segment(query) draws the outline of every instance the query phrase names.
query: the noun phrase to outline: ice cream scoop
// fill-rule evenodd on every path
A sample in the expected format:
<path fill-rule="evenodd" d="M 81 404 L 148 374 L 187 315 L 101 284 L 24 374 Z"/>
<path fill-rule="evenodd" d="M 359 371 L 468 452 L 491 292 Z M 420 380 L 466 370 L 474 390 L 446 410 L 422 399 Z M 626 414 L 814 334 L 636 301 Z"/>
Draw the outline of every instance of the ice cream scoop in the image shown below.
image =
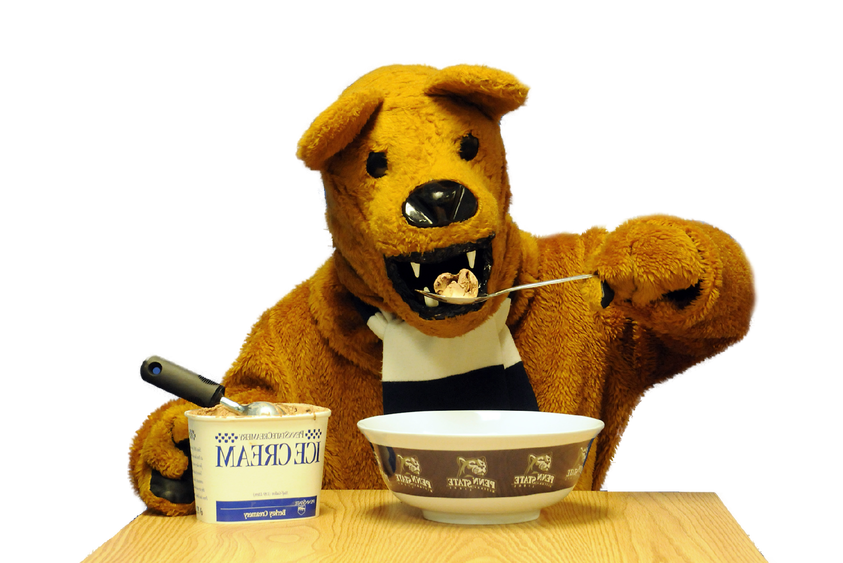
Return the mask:
<path fill-rule="evenodd" d="M 140 369 L 142 379 L 147 382 L 179 397 L 203 407 L 211 407 L 220 404 L 234 412 L 248 416 L 277 416 L 281 414 L 273 403 L 260 401 L 242 405 L 224 396 L 225 387 L 189 370 L 158 356 L 151 356 L 144 361 Z"/>

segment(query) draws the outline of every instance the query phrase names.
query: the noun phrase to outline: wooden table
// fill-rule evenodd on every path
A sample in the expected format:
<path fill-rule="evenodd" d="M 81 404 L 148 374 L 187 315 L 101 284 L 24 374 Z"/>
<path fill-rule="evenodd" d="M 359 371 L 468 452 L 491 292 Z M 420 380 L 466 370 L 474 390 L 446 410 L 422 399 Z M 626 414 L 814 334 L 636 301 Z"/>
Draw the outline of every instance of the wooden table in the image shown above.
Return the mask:
<path fill-rule="evenodd" d="M 192 561 L 232 563 L 250 561 L 384 561 L 407 563 L 417 561 L 458 562 L 485 562 L 500 561 L 538 563 L 547 561 L 700 562 L 751 562 L 766 561 L 714 493 L 642 493 L 574 492 L 561 502 L 543 510 L 539 520 L 521 524 L 478 526 L 457 526 L 426 521 L 419 510 L 400 503 L 386 490 L 344 491 L 322 491 L 320 516 L 309 520 L 244 524 L 205 524 L 192 516 L 169 518 L 145 512 L 87 558 L 84 562 L 183 562 Z"/>

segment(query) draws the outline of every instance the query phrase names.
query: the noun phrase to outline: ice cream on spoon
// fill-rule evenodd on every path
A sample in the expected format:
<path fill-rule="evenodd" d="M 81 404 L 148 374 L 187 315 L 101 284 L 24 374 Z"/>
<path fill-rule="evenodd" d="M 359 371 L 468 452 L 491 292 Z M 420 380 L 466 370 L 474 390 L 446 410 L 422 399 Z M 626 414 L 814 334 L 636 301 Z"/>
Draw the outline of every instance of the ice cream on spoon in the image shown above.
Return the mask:
<path fill-rule="evenodd" d="M 446 299 L 465 300 L 469 301 L 477 297 L 479 289 L 479 284 L 476 276 L 469 270 L 464 268 L 457 274 L 451 274 L 449 271 L 439 275 L 433 283 L 433 294 L 428 287 L 423 290 L 415 290 L 424 294 L 424 303 L 429 307 L 436 307 L 440 302 L 433 297 L 441 297 L 442 300 Z"/>
<path fill-rule="evenodd" d="M 434 283 L 434 291 L 439 295 L 446 297 L 477 297 L 479 289 L 479 284 L 475 275 L 468 269 L 463 269 L 457 274 L 453 274 L 446 272 L 438 276 Z"/>

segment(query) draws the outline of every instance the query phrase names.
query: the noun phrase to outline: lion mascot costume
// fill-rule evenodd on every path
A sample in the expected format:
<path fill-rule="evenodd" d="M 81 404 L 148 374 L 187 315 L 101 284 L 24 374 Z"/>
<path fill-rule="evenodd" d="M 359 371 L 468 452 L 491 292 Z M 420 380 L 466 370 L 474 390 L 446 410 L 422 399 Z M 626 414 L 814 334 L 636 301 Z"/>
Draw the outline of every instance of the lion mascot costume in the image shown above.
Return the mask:
<path fill-rule="evenodd" d="M 299 142 L 298 156 L 308 167 L 321 173 L 326 202 L 326 217 L 335 250 L 320 269 L 259 318 L 223 381 L 229 397 L 239 402 L 265 401 L 314 403 L 332 409 L 325 451 L 324 487 L 335 489 L 383 488 L 370 446 L 355 425 L 360 419 L 385 413 L 419 410 L 478 409 L 539 410 L 601 418 L 606 427 L 595 440 L 576 488 L 599 490 L 632 411 L 647 389 L 724 350 L 747 334 L 754 298 L 752 273 L 736 240 L 709 224 L 662 215 L 631 219 L 611 232 L 595 227 L 583 233 L 536 237 L 518 228 L 508 213 L 511 194 L 499 124 L 502 116 L 524 104 L 528 89 L 509 73 L 481 66 L 461 65 L 440 69 L 423 66 L 393 66 L 377 69 L 356 81 L 312 123 Z M 196 406 L 177 398 L 152 413 L 137 432 L 130 451 L 130 476 L 137 492 L 148 507 L 166 515 L 189 515 L 194 509 L 185 411 Z M 471 270 L 483 294 L 522 284 L 582 274 L 595 274 L 586 280 L 514 292 L 478 304 L 456 305 L 432 301 L 415 290 L 430 289 L 441 274 Z"/>

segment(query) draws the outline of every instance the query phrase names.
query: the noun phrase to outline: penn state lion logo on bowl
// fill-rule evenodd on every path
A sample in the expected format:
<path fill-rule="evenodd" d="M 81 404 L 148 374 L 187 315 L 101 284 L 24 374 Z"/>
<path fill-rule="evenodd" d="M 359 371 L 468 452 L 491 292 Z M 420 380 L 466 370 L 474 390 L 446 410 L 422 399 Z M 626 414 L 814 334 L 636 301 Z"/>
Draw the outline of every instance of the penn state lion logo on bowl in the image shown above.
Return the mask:
<path fill-rule="evenodd" d="M 404 473 L 408 472 L 415 475 L 419 475 L 421 471 L 420 464 L 417 456 L 409 456 L 405 457 L 399 454 L 397 457 L 397 462 L 396 473 Z"/>
<path fill-rule="evenodd" d="M 496 493 L 497 487 L 496 481 L 485 477 L 488 470 L 486 456 L 481 457 L 457 457 L 457 467 L 458 469 L 456 477 L 448 477 L 447 482 L 449 489 L 481 491 L 488 493 Z"/>
<path fill-rule="evenodd" d="M 459 471 L 456 478 L 462 478 L 468 470 L 469 471 L 476 476 L 482 476 L 486 474 L 487 470 L 486 458 L 485 457 L 469 458 L 468 459 L 461 457 L 458 458 Z"/>
<path fill-rule="evenodd" d="M 529 475 L 535 466 L 541 471 L 546 473 L 550 470 L 551 462 L 551 454 L 546 454 L 538 456 L 530 455 L 529 458 L 529 462 L 525 475 Z"/>
<path fill-rule="evenodd" d="M 417 489 L 433 492 L 432 484 L 429 480 L 421 476 L 421 467 L 418 456 L 403 456 L 397 453 L 396 458 L 396 468 L 394 476 L 395 480 L 403 485 Z"/>
<path fill-rule="evenodd" d="M 566 479 L 577 481 L 576 480 L 582 472 L 588 454 L 589 448 L 587 447 L 580 447 L 579 455 L 575 463 L 574 467 L 568 470 L 566 475 Z"/>
<path fill-rule="evenodd" d="M 523 474 L 514 476 L 513 482 L 513 486 L 518 487 L 541 485 L 548 487 L 552 486 L 556 477 L 548 472 L 550 471 L 552 462 L 552 457 L 550 453 L 538 455 L 529 454 L 527 466 Z"/>

